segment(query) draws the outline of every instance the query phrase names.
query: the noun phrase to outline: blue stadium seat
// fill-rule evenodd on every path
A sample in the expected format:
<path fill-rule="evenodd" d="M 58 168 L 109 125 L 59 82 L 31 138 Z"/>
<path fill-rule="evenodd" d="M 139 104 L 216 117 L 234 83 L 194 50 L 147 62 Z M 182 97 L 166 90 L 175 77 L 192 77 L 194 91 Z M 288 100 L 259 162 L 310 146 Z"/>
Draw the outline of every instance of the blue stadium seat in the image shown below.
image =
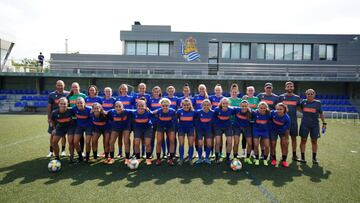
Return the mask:
<path fill-rule="evenodd" d="M 27 96 L 23 95 L 21 98 L 21 100 L 27 100 Z"/>
<path fill-rule="evenodd" d="M 227 92 L 226 92 L 222 94 L 224 95 L 222 96 L 229 97 L 230 97 L 230 94 Z"/>

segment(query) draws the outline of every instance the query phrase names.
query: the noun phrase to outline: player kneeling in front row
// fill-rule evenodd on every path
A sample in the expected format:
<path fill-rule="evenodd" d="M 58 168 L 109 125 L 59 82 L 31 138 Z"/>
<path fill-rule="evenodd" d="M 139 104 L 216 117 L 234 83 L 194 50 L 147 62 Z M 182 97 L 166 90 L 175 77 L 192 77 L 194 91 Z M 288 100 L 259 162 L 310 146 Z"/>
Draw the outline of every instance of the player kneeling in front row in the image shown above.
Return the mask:
<path fill-rule="evenodd" d="M 56 159 L 60 161 L 59 152 L 59 148 L 58 143 L 60 139 L 66 135 L 73 121 L 72 120 L 72 112 L 71 110 L 67 108 L 68 104 L 67 98 L 63 97 L 59 99 L 59 109 L 54 110 L 51 115 L 52 126 L 54 127 L 53 134 L 54 135 L 52 139 L 52 145 Z"/>
<path fill-rule="evenodd" d="M 287 113 L 287 107 L 286 105 L 282 103 L 278 103 L 275 107 L 276 110 L 271 112 L 271 133 L 270 137 L 271 143 L 271 165 L 276 166 L 276 144 L 278 136 L 280 137 L 281 148 L 282 156 L 281 165 L 284 167 L 289 167 L 287 162 L 286 162 L 288 151 L 289 140 L 290 122 L 290 118 Z"/>

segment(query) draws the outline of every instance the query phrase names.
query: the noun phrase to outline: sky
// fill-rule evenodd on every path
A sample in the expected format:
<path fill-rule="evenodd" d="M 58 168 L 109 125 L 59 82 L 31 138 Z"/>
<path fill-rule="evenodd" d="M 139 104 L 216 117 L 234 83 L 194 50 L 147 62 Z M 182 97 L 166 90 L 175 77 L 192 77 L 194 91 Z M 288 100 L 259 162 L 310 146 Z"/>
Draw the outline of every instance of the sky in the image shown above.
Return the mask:
<path fill-rule="evenodd" d="M 43 52 L 48 60 L 51 53 L 65 53 L 65 39 L 68 39 L 68 52 L 115 54 L 122 54 L 122 45 L 120 39 L 120 30 L 130 30 L 134 21 L 140 21 L 142 25 L 171 25 L 172 31 L 204 32 L 260 33 L 298 33 L 321 34 L 360 34 L 360 0 L 303 0 L 299 1 L 283 0 L 209 0 L 205 1 L 185 0 L 180 1 L 160 0 L 107 0 L 103 1 L 93 0 L 0 0 L 0 33 L 4 33 L 15 40 L 15 45 L 10 57 L 14 59 L 31 58 L 36 58 L 39 52 Z"/>

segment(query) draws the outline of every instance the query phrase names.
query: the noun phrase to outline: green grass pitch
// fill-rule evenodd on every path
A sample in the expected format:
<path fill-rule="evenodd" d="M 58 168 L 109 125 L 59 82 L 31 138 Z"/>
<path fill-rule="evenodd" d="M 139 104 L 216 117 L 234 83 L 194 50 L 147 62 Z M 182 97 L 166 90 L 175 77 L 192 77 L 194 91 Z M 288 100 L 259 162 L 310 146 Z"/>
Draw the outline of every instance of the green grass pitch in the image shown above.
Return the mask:
<path fill-rule="evenodd" d="M 348 121 L 328 120 L 328 129 L 325 137 L 319 140 L 318 158 L 320 162 L 319 166 L 311 165 L 311 146 L 308 141 L 307 154 L 308 165 L 290 161 L 290 168 L 255 166 L 244 165 L 242 171 L 234 172 L 225 164 L 206 166 L 208 165 L 191 166 L 187 164 L 171 167 L 164 164 L 158 167 L 154 166 L 145 166 L 143 162 L 137 171 L 131 171 L 118 160 L 114 165 L 105 165 L 100 162 L 89 165 L 84 163 L 69 166 L 67 158 L 62 158 L 62 170 L 58 173 L 48 173 L 47 168 L 48 158 L 44 158 L 48 151 L 48 142 L 46 115 L 0 115 L 0 202 L 99 202 L 111 201 L 126 202 L 205 202 L 209 201 L 218 202 L 317 202 L 360 202 L 360 122 Z M 102 150 L 101 142 L 98 147 L 101 154 Z M 280 152 L 278 148 L 277 153 L 279 158 Z"/>

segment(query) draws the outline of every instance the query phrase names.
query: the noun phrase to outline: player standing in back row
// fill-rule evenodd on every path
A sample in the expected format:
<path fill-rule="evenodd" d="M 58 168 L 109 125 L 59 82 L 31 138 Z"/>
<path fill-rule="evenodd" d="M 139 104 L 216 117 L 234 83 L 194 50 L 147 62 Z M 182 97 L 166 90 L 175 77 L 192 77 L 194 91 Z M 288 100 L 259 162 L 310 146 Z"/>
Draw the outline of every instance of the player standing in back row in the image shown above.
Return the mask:
<path fill-rule="evenodd" d="M 287 105 L 288 109 L 288 114 L 290 118 L 291 122 L 290 131 L 292 150 L 292 160 L 297 162 L 298 158 L 296 153 L 297 141 L 298 132 L 297 113 L 297 108 L 300 107 L 301 99 L 298 95 L 294 94 L 294 83 L 289 81 L 285 83 L 285 93 L 280 95 L 279 98 L 279 102 L 281 102 Z"/>

